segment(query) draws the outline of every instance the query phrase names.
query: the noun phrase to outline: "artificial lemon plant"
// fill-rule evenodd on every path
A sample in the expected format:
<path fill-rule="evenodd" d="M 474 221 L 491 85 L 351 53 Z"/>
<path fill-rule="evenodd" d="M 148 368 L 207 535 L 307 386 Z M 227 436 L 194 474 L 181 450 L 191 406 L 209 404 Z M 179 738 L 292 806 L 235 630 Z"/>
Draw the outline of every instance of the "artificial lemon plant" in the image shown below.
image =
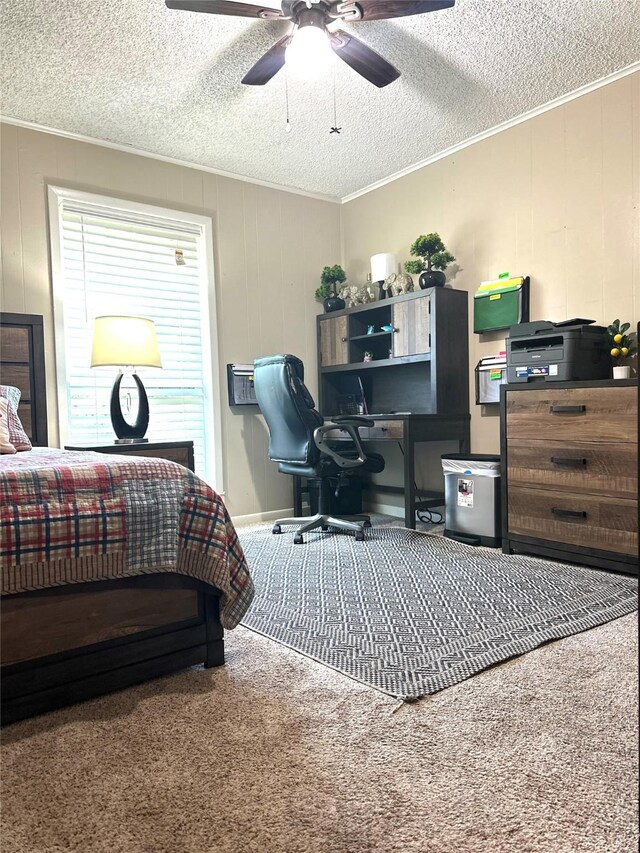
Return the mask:
<path fill-rule="evenodd" d="M 615 319 L 607 328 L 611 346 L 610 353 L 612 357 L 616 360 L 632 355 L 637 350 L 631 337 L 626 334 L 630 327 L 630 323 L 625 323 L 621 324 L 619 319 Z"/>

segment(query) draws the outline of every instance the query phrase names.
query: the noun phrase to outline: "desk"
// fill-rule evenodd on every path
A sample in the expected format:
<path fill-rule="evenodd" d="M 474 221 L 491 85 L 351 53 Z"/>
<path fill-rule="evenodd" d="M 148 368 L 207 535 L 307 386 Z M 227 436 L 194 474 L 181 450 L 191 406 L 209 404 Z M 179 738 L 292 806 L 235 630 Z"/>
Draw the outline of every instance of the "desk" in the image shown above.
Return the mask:
<path fill-rule="evenodd" d="M 470 449 L 470 414 L 453 415 L 405 414 L 371 418 L 376 422 L 370 427 L 361 427 L 359 431 L 363 444 L 371 442 L 401 442 L 404 454 L 403 486 L 370 485 L 371 492 L 403 493 L 405 506 L 405 528 L 416 529 L 416 510 L 444 505 L 444 493 L 419 491 L 425 496 L 417 501 L 415 482 L 415 444 L 434 441 L 458 441 L 459 453 L 468 453 Z M 295 476 L 293 480 L 294 498 L 294 516 L 302 516 L 302 478 Z M 351 440 L 342 432 L 335 435 L 335 440 Z M 384 448 L 380 447 L 380 451 L 384 456 Z"/>

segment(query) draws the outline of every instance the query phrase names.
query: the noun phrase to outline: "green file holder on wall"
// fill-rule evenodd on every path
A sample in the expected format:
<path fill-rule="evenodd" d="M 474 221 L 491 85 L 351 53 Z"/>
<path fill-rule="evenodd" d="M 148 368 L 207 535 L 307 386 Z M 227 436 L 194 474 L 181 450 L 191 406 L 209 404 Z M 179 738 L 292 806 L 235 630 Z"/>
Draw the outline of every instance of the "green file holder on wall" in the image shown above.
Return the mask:
<path fill-rule="evenodd" d="M 514 277 L 490 282 L 483 282 L 474 295 L 474 332 L 479 333 L 507 328 L 522 322 L 529 322 L 529 277 Z"/>

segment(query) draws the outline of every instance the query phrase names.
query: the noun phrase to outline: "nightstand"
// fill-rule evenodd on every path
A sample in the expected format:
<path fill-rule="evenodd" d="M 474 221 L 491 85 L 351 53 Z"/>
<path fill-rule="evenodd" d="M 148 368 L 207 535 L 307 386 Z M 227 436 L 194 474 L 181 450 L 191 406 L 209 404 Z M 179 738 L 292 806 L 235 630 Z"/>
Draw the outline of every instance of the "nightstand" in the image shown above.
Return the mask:
<path fill-rule="evenodd" d="M 92 451 L 109 454 L 121 454 L 144 457 L 157 457 L 178 463 L 194 472 L 194 446 L 192 441 L 180 441 L 178 442 L 149 442 L 137 444 L 119 444 L 91 446 L 65 446 L 64 450 L 79 450 Z"/>

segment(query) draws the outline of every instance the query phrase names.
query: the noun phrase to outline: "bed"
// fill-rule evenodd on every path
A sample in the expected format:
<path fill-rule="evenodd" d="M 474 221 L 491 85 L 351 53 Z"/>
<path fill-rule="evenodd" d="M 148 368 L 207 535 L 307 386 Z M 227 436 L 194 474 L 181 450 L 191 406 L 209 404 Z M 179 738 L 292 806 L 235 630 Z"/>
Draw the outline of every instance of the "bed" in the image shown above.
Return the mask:
<path fill-rule="evenodd" d="M 212 667 L 224 664 L 224 629 L 235 627 L 252 601 L 253 586 L 238 540 L 221 498 L 190 471 L 168 460 L 48 449 L 42 317 L 33 315 L 1 313 L 0 367 L 2 384 L 21 388 L 20 417 L 35 449 L 0 458 L 0 562 L 2 570 L 0 672 L 3 725 L 196 664 Z"/>

